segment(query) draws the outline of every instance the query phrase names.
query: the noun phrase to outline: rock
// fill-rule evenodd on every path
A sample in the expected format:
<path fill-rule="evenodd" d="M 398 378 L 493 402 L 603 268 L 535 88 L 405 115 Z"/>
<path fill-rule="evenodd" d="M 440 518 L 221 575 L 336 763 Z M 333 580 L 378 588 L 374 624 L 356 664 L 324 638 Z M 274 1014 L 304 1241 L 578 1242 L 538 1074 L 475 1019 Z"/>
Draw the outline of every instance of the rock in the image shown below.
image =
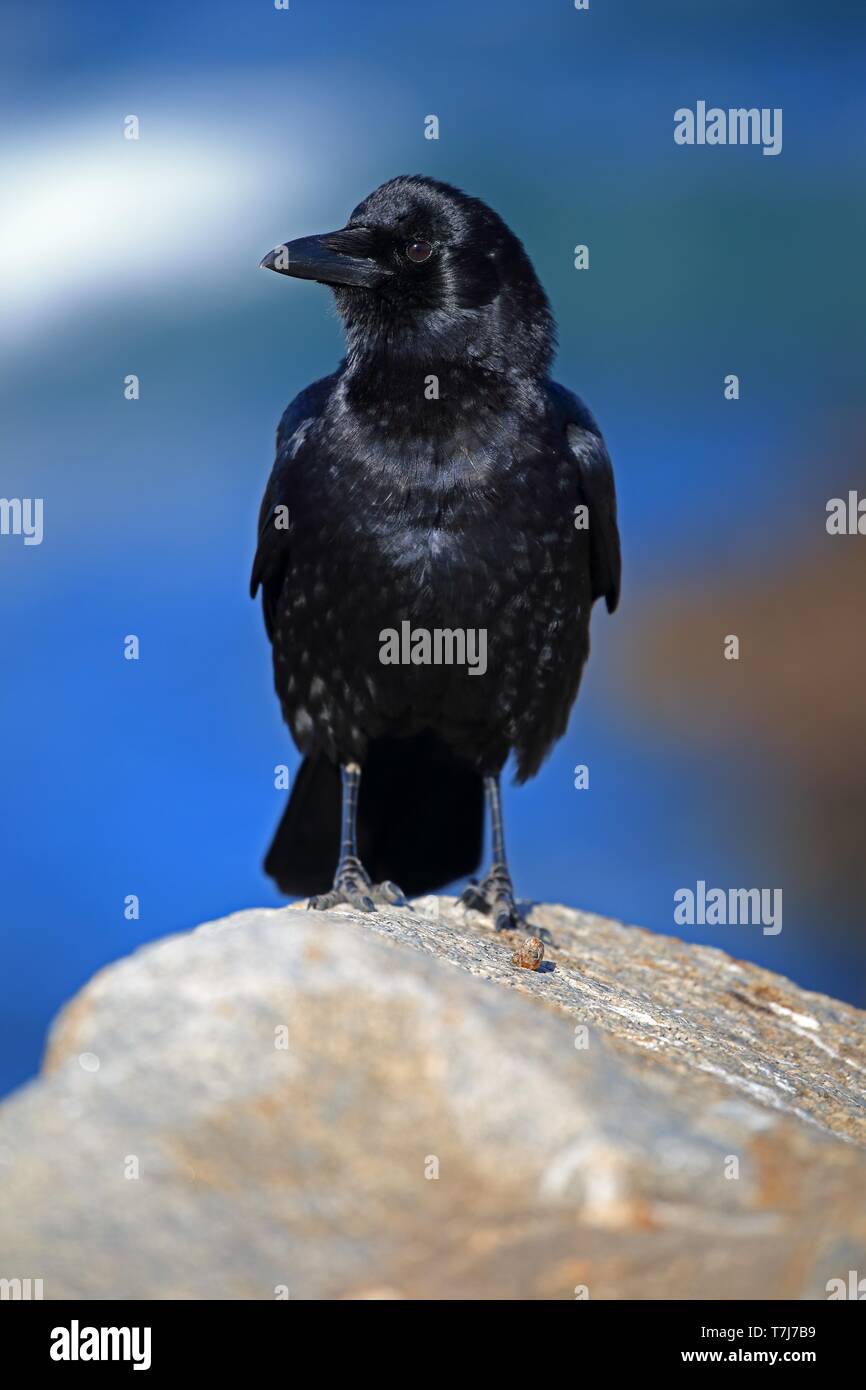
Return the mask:
<path fill-rule="evenodd" d="M 512 963 L 521 968 L 529 969 L 534 971 L 540 968 L 544 955 L 544 947 L 542 941 L 534 936 L 530 936 L 512 953 Z"/>
<path fill-rule="evenodd" d="M 0 1106 L 0 1278 L 42 1278 L 45 1298 L 407 1299 L 826 1298 L 828 1280 L 866 1270 L 864 1014 L 726 955 L 561 907 L 533 908 L 530 921 L 547 954 L 538 971 L 514 969 L 515 940 L 447 899 L 424 899 L 410 910 L 249 911 L 151 945 L 100 972 L 62 1012 L 51 1033 L 43 1075 Z"/>

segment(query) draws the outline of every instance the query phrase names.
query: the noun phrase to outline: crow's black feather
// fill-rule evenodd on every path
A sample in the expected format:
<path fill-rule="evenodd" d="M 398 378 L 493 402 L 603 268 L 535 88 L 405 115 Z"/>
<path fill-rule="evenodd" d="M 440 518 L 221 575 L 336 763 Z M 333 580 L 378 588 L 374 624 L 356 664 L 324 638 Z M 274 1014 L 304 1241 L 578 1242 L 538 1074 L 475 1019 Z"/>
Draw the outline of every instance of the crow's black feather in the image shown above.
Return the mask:
<path fill-rule="evenodd" d="M 285 891 L 314 892 L 328 887 L 338 848 L 338 765 L 356 761 L 362 768 L 359 835 L 381 876 L 432 889 L 473 868 L 480 852 L 481 778 L 498 772 L 513 751 L 519 782 L 534 774 L 566 725 L 588 653 L 591 606 L 601 596 L 613 612 L 621 583 L 613 472 L 600 431 L 580 399 L 549 379 L 555 333 L 548 303 L 521 243 L 489 207 L 449 186 L 418 176 L 394 179 L 362 202 L 340 234 L 323 240 L 320 276 L 307 238 L 290 273 L 331 283 L 347 334 L 347 357 L 335 373 L 303 391 L 287 409 L 278 430 L 276 462 L 263 500 L 251 588 L 261 587 L 266 626 L 273 645 L 275 684 L 286 722 L 306 760 L 267 860 L 268 869 Z M 386 665 L 379 659 L 383 632 L 407 621 L 416 629 L 485 630 L 488 660 L 483 675 L 464 665 Z M 575 508 L 588 507 L 588 529 L 575 526 Z"/>

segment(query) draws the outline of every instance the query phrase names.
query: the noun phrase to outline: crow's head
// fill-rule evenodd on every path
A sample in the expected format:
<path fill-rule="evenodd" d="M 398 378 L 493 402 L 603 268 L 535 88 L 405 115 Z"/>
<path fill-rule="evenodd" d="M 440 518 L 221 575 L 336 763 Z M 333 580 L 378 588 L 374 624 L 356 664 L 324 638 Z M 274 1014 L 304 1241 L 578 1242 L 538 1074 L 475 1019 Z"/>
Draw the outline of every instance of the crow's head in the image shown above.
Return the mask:
<path fill-rule="evenodd" d="M 351 361 L 383 354 L 432 364 L 443 359 L 479 360 L 489 368 L 543 374 L 552 356 L 554 330 L 548 302 L 521 242 L 489 206 L 451 186 L 423 176 L 400 176 L 379 187 L 358 205 L 342 230 L 289 242 L 268 253 L 261 265 L 294 277 L 317 280 L 332 287 L 347 331 Z"/>

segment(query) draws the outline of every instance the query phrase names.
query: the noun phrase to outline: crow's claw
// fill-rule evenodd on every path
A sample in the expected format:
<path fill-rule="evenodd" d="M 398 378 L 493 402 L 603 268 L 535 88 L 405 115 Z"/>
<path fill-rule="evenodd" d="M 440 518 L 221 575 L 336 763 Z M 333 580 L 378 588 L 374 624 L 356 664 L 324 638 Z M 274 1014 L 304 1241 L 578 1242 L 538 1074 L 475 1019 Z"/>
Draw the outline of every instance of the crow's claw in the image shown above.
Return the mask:
<path fill-rule="evenodd" d="M 527 925 L 516 905 L 512 883 L 508 871 L 500 866 L 495 866 L 480 883 L 471 883 L 464 891 L 459 900 L 463 906 L 492 916 L 496 931 L 527 929 Z"/>
<path fill-rule="evenodd" d="M 338 867 L 332 889 L 326 893 L 310 897 L 307 907 L 312 910 L 328 910 L 341 904 L 346 904 L 360 911 L 367 912 L 375 911 L 378 904 L 393 906 L 407 906 L 407 899 L 398 886 L 389 880 L 374 885 L 359 859 L 348 856 Z"/>

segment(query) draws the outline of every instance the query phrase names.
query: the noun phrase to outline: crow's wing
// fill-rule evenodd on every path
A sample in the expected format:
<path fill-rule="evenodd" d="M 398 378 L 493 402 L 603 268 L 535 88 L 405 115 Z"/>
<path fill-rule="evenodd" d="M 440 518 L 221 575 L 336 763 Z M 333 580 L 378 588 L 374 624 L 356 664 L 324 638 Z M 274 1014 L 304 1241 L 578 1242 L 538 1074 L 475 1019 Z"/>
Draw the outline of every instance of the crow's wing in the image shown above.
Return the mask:
<path fill-rule="evenodd" d="M 299 394 L 285 410 L 277 430 L 275 463 L 260 507 L 258 529 L 258 542 L 250 580 L 250 593 L 253 598 L 261 585 L 264 617 L 268 637 L 272 639 L 276 607 L 288 572 L 290 561 L 292 516 L 292 465 L 310 430 L 322 414 L 336 378 L 335 374 L 314 383 Z"/>
<path fill-rule="evenodd" d="M 581 495 L 589 513 L 589 528 L 592 598 L 604 597 L 610 614 L 616 609 L 620 595 L 621 561 L 613 469 L 602 435 L 591 413 L 578 396 L 558 384 L 550 382 L 550 396 L 554 411 L 564 431 L 569 447 L 577 462 Z"/>

